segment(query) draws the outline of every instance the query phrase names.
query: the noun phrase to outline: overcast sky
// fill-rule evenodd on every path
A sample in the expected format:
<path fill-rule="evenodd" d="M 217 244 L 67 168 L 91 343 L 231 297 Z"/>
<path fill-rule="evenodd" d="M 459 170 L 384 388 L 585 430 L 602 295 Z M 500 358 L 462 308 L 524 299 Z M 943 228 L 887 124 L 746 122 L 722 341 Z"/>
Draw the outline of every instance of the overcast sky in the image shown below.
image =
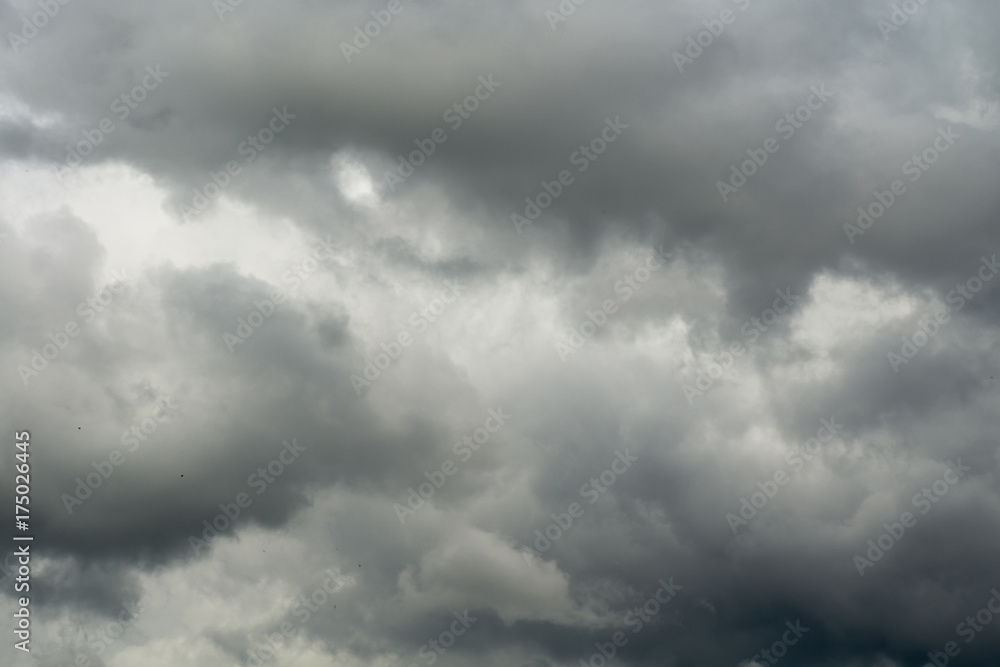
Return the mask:
<path fill-rule="evenodd" d="M 997 447 L 1000 362 L 1000 132 L 1000 6 L 994 0 L 818 0 L 447 1 L 7 0 L 0 7 L 0 493 L 14 496 L 14 431 L 31 432 L 31 655 L 18 651 L 5 625 L 0 661 L 6 665 L 128 667 L 415 667 L 735 666 L 920 667 L 927 664 L 993 667 L 1000 652 L 1000 455 Z M 8 568 L 0 607 L 9 624 L 19 601 Z"/>

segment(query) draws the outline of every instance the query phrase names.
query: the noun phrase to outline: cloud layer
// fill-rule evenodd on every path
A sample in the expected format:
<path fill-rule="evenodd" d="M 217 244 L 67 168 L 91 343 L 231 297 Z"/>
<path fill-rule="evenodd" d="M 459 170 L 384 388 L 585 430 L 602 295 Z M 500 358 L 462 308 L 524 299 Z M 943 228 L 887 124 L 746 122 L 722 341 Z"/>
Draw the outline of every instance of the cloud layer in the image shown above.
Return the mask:
<path fill-rule="evenodd" d="M 3 433 L 32 433 L 32 661 L 41 666 L 90 665 L 524 665 L 765 665 L 917 667 L 937 659 L 989 666 L 1000 649 L 1000 504 L 997 435 L 1000 113 L 996 3 L 730 1 L 698 2 L 240 2 L 28 2 L 0 6 L 0 288 L 0 421 Z M 0 463 L 3 497 L 14 496 L 13 440 Z M 9 575 L 0 602 L 9 619 L 18 605 Z M 5 665 L 30 660 L 7 641 L 0 649 Z"/>

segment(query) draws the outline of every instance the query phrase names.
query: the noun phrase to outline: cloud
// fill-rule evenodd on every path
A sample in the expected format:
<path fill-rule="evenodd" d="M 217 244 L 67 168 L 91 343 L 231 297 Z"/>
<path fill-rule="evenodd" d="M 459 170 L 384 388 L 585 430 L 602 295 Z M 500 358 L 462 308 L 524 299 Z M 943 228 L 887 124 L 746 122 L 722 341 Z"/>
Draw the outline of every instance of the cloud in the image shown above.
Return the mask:
<path fill-rule="evenodd" d="M 796 618 L 811 629 L 784 659 L 807 667 L 916 665 L 959 641 L 963 665 L 990 665 L 998 645 L 988 629 L 966 645 L 958 623 L 981 610 L 997 580 L 997 287 L 979 273 L 999 249 L 996 3 L 792 2 L 486 3 L 172 3 L 149 5 L 103 0 L 52 5 L 14 1 L 0 9 L 0 278 L 0 432 L 31 432 L 32 641 L 41 665 L 71 664 L 80 653 L 96 664 L 237 665 L 286 622 L 296 626 L 268 664 L 430 664 L 424 648 L 466 610 L 478 621 L 436 661 L 443 665 L 575 665 L 620 630 L 629 638 L 614 658 L 627 665 L 756 664 Z M 587 508 L 546 552 L 527 559 L 522 548 L 575 501 Z M 908 510 L 917 520 L 861 577 L 854 561 Z M 455 471 L 402 526 L 393 508 L 450 461 Z M 661 577 L 683 583 L 684 594 L 632 632 Z M 461 446 L 499 405 L 513 417 L 466 461 Z M 586 492 L 624 447 L 639 460 L 590 504 Z M 135 602 L 146 610 L 100 653 L 89 639 Z M 788 477 L 735 535 L 725 516 L 768 489 L 780 470 Z M 329 569 L 352 580 L 315 611 L 304 603 Z M 941 495 L 933 486 L 959 458 L 970 472 Z M 14 496 L 14 459 L 0 461 L 0 493 Z M 823 419 L 843 424 L 836 437 L 809 449 Z M 12 615 L 19 603 L 5 583 L 0 608 Z M 280 457 L 292 441 L 305 448 L 292 464 Z M 360 396 L 350 378 L 378 372 Z M 461 289 L 443 308 L 446 281 Z M 159 421 L 165 399 L 180 407 Z M 533 218 L 516 229 L 511 214 Z"/>

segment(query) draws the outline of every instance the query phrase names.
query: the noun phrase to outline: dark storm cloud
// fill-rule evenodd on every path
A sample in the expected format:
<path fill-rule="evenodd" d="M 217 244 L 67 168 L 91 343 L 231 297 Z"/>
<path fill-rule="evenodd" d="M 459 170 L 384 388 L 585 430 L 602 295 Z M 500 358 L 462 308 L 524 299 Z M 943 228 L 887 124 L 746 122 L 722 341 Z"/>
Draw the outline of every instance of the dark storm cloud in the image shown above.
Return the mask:
<path fill-rule="evenodd" d="M 27 387 L 15 369 L 111 280 L 101 271 L 106 249 L 89 223 L 65 211 L 35 218 L 23 236 L 10 227 L 0 253 L 0 347 L 7 374 L 1 416 L 9 431 L 30 423 L 36 442 L 35 527 L 56 569 L 41 582 L 37 608 L 109 615 L 120 602 L 157 593 L 166 569 L 218 564 L 251 579 L 246 545 L 290 540 L 281 594 L 309 594 L 334 563 L 357 581 L 297 628 L 332 656 L 426 664 L 420 652 L 466 609 L 479 620 L 438 660 L 445 665 L 577 665 L 622 630 L 628 639 L 615 658 L 633 665 L 739 664 L 780 640 L 792 622 L 809 628 L 782 660 L 810 666 L 919 666 L 949 641 L 960 641 L 962 665 L 987 665 L 997 650 L 996 624 L 965 645 L 955 626 L 984 606 L 1000 580 L 997 566 L 996 281 L 956 308 L 946 297 L 998 251 L 996 3 L 923 3 L 899 30 L 889 30 L 890 2 L 583 3 L 553 30 L 546 15 L 557 1 L 480 6 L 402 1 L 400 11 L 348 62 L 341 44 L 387 3 L 242 3 L 219 16 L 212 2 L 68 3 L 21 48 L 3 50 L 3 91 L 19 104 L 0 118 L 0 154 L 7 165 L 62 166 L 70 144 L 102 137 L 69 179 L 118 161 L 153 177 L 174 224 L 211 227 L 221 205 L 184 221 L 179 209 L 236 160 L 223 191 L 276 228 L 285 219 L 307 236 L 332 234 L 349 253 L 319 270 L 334 296 L 295 295 L 230 353 L 222 337 L 275 289 L 234 264 L 149 266 Z M 359 398 L 349 380 L 431 299 L 411 287 L 450 279 L 468 292 Z M 577 353 L 562 363 L 550 344 L 616 292 L 616 282 L 661 244 L 676 255 Z M 778 289 L 802 296 L 706 394 L 689 403 L 682 388 L 770 308 Z M 514 416 L 401 526 L 397 508 L 501 404 Z M 180 407 L 71 515 L 62 499 L 167 398 Z M 253 645 L 244 631 L 273 632 L 294 613 L 270 605 L 243 624 L 191 634 L 235 662 Z M 334 153 L 369 171 L 376 203 L 367 209 L 337 187 Z M 208 550 L 193 553 L 189 541 L 244 491 L 254 501 Z M 952 317 L 914 358 L 895 370 L 886 357 L 944 307 Z M 861 575 L 853 559 L 908 510 L 917 523 Z M 780 470 L 790 477 L 736 535 L 726 518 Z M 294 438 L 306 450 L 257 496 L 247 479 Z M 960 458 L 971 470 L 924 514 L 913 498 Z M 815 435 L 824 418 L 844 428 L 797 472 L 785 456 Z M 591 504 L 585 490 L 626 447 L 639 461 Z M 394 189 L 384 177 L 439 129 L 448 137 Z M 670 577 L 684 588 L 635 632 L 635 612 Z M 679 69 L 676 56 L 727 8 L 735 19 Z M 533 559 L 521 551 L 566 513 L 575 501 L 585 510 Z M 510 219 L 546 189 L 555 202 L 519 233 Z M 447 119 L 490 75 L 500 84 L 455 126 Z M 556 326 L 537 347 L 521 322 L 552 308 Z M 290 119 L 265 149 L 249 149 L 277 111 Z M 844 231 L 875 201 L 887 208 L 861 235 Z M 594 159 L 580 157 L 609 124 L 624 128 Z M 20 32 L 28 4 L 2 8 L 4 31 Z M 227 590 L 224 574 L 193 574 L 206 589 Z M 942 132 L 955 140 L 917 167 Z M 757 155 L 744 185 L 729 180 Z M 368 313 L 356 300 L 386 294 Z M 563 169 L 574 179 L 551 195 Z M 895 179 L 907 187 L 886 206 Z"/>

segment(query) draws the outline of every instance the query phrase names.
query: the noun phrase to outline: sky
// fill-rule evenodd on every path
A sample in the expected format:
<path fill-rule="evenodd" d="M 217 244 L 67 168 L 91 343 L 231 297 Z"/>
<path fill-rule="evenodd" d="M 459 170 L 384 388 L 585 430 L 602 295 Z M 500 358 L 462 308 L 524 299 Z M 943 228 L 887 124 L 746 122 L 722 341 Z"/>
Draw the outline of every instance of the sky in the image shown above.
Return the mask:
<path fill-rule="evenodd" d="M 0 608 L 6 621 L 0 664 L 48 667 L 507 667 L 645 666 L 992 667 L 1000 650 L 1000 507 L 998 476 L 1000 170 L 1000 5 L 993 1 L 781 0 L 511 0 L 506 2 L 262 0 L 6 0 L 0 10 L 0 494 L 25 508 L 4 507 Z M 33 537 L 20 584 L 17 535 Z M 14 632 L 21 608 L 30 609 L 30 643 Z"/>

